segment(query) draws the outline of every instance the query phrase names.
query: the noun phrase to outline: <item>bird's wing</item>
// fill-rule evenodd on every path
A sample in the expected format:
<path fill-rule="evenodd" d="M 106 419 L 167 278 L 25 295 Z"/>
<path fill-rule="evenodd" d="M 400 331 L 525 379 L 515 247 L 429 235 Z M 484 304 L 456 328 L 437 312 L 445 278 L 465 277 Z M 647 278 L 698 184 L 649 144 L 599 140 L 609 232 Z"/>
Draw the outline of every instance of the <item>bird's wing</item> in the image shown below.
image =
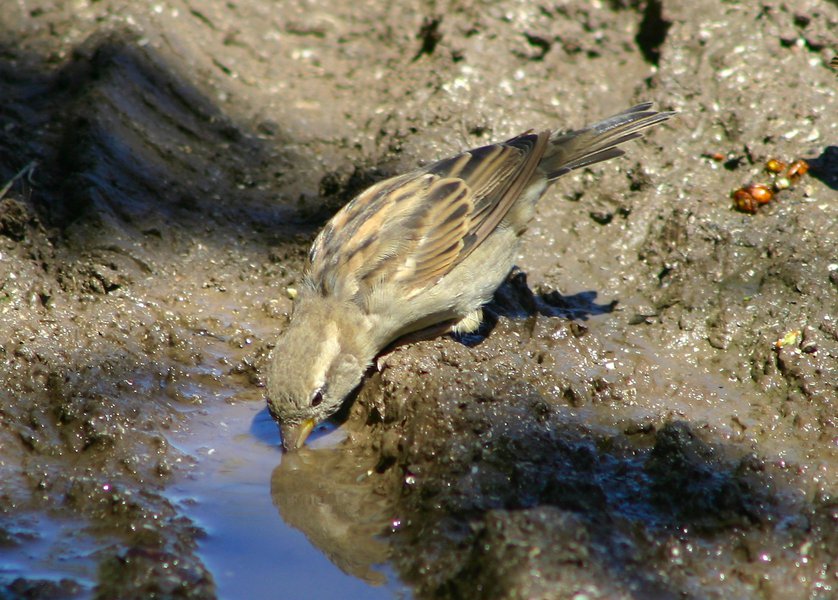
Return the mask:
<path fill-rule="evenodd" d="M 371 290 L 385 282 L 399 284 L 406 300 L 432 286 L 461 262 L 490 235 L 533 179 L 550 137 L 550 132 L 522 134 L 508 141 L 471 150 L 418 171 L 378 183 L 358 196 L 337 213 L 315 240 L 310 253 L 309 279 L 321 292 L 359 301 Z"/>

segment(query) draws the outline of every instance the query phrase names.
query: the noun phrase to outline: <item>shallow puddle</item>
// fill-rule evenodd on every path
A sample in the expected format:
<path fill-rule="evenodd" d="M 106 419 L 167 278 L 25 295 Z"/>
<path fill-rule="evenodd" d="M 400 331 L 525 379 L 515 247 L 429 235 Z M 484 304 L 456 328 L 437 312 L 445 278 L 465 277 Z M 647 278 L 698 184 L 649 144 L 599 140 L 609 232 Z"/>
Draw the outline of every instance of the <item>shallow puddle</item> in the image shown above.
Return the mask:
<path fill-rule="evenodd" d="M 0 581 L 12 581 L 18 578 L 27 578 L 51 581 L 57 584 L 62 578 L 72 578 L 79 584 L 92 590 L 95 583 L 96 570 L 94 565 L 95 553 L 99 548 L 97 542 L 83 532 L 80 522 L 53 519 L 42 513 L 34 513 L 26 517 L 22 518 L 14 529 L 5 531 L 10 539 L 0 540 Z"/>
<path fill-rule="evenodd" d="M 198 458 L 198 463 L 186 478 L 169 487 L 168 494 L 178 505 L 181 511 L 207 533 L 199 542 L 199 554 L 215 578 L 219 597 L 389 598 L 408 595 L 385 565 L 373 565 L 364 579 L 347 574 L 334 564 L 298 530 L 285 523 L 279 510 L 303 516 L 303 529 L 306 515 L 322 520 L 317 497 L 309 497 L 305 489 L 289 489 L 286 495 L 293 504 L 311 502 L 312 506 L 282 506 L 284 489 L 272 495 L 272 484 L 282 477 L 282 455 L 277 427 L 267 411 L 259 389 L 243 393 L 233 401 L 221 402 L 190 415 L 182 430 L 171 439 L 180 449 Z M 334 454 L 331 450 L 343 437 L 340 431 L 324 431 L 313 440 L 311 456 Z M 331 522 L 327 527 L 340 527 L 341 523 Z M 379 540 L 381 547 L 386 549 L 385 541 Z"/>

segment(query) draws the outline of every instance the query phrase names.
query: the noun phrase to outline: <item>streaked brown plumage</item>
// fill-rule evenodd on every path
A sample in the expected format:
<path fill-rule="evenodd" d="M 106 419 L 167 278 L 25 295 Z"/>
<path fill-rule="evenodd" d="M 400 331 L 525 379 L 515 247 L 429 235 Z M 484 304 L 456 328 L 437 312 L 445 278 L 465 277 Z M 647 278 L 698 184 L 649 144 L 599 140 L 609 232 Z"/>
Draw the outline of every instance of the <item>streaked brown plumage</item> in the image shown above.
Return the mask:
<path fill-rule="evenodd" d="M 448 330 L 471 331 L 479 324 L 482 308 L 512 268 L 519 240 L 533 215 L 537 200 L 557 177 L 576 169 L 624 154 L 618 145 L 641 136 L 640 131 L 668 119 L 672 114 L 651 111 L 651 103 L 644 103 L 586 128 L 566 133 L 546 131 L 519 135 L 507 141 L 474 149 L 415 171 L 380 182 L 357 196 L 332 218 L 317 237 L 311 249 L 305 278 L 296 300 L 290 324 L 276 344 L 268 371 L 268 403 L 272 413 L 279 420 L 286 449 L 300 447 L 315 424 L 333 414 L 362 378 L 375 356 L 389 344 L 411 333 L 438 334 Z"/>

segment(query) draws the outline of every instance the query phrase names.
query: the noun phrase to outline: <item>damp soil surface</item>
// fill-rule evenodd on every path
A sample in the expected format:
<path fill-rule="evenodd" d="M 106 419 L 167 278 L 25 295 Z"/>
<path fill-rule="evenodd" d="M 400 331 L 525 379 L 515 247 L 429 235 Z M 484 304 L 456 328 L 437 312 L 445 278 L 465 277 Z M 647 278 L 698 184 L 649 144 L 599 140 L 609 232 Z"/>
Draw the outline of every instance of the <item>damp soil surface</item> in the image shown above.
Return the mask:
<path fill-rule="evenodd" d="M 835 54 L 838 7 L 825 1 L 431 2 L 256 1 L 0 1 L 0 598 L 414 597 L 419 598 L 833 598 L 838 582 L 838 81 L 828 62 Z M 518 267 L 498 292 L 477 335 L 415 343 L 386 355 L 349 408 L 297 455 L 281 456 L 277 432 L 264 407 L 264 366 L 277 333 L 284 328 L 309 244 L 330 215 L 366 185 L 430 161 L 534 128 L 582 126 L 644 100 L 679 115 L 627 147 L 628 155 L 562 178 L 545 196 L 521 248 Z M 733 210 L 730 191 L 750 183 L 776 183 L 763 167 L 770 157 L 808 160 L 810 171 L 794 179 L 753 215 Z"/>

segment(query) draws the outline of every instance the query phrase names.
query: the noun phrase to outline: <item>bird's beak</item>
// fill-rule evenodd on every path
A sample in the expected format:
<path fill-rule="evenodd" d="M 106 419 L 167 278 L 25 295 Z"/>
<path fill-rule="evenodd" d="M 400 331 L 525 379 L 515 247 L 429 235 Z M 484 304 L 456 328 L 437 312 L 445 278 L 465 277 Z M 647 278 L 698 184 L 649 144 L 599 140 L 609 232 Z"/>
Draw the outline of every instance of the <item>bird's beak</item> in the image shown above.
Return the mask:
<path fill-rule="evenodd" d="M 302 422 L 294 425 L 288 424 L 280 424 L 280 429 L 282 440 L 282 446 L 285 451 L 292 451 L 301 448 L 315 426 L 315 421 L 312 419 L 307 419 Z"/>

